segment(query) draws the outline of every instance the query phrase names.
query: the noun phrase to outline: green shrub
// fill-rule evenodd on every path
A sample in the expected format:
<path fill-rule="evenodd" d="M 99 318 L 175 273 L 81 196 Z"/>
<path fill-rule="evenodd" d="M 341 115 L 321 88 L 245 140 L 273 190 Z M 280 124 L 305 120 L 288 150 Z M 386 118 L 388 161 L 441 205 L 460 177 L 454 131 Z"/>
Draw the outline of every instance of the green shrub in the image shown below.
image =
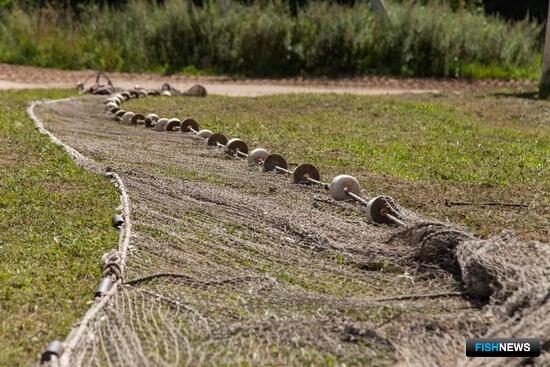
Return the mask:
<path fill-rule="evenodd" d="M 162 6 L 142 1 L 131 2 L 123 11 L 109 8 L 89 7 L 80 12 L 78 18 L 50 7 L 22 10 L 15 7 L 0 13 L 0 61 L 66 68 L 92 68 L 106 70 L 180 72 L 189 68 L 252 76 L 327 75 L 349 75 L 369 73 L 426 76 L 536 77 L 540 63 L 539 25 L 528 21 L 512 23 L 463 9 L 454 10 L 439 2 L 430 2 L 426 5 L 408 2 L 388 4 L 388 18 L 383 21 L 374 15 L 366 4 L 357 4 L 352 7 L 319 2 L 313 3 L 300 10 L 296 17 L 291 16 L 285 3 L 268 2 L 246 5 L 236 2 L 208 2 L 204 7 L 197 7 L 189 0 L 167 0 Z"/>

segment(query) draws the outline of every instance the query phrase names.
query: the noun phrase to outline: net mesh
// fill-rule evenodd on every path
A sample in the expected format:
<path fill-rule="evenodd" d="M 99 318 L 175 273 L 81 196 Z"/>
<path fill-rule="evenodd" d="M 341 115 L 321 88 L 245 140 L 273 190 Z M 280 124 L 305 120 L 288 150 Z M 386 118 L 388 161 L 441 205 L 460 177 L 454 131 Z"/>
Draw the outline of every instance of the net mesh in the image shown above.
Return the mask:
<path fill-rule="evenodd" d="M 50 130 L 80 152 L 113 169 L 123 178 L 130 196 L 133 226 L 123 286 L 90 324 L 71 355 L 70 366 L 223 365 L 301 365 L 305 364 L 390 365 L 400 361 L 414 365 L 454 365 L 464 357 L 464 337 L 500 334 L 524 336 L 538 333 L 548 338 L 550 330 L 547 319 L 549 293 L 548 246 L 537 242 L 523 243 L 508 235 L 481 242 L 462 229 L 423 219 L 401 207 L 400 217 L 409 224 L 406 228 L 368 223 L 357 204 L 333 201 L 322 189 L 290 184 L 285 175 L 263 173 L 237 159 L 226 157 L 219 150 L 206 148 L 204 143 L 187 134 L 150 131 L 144 128 L 119 125 L 102 113 L 101 99 L 90 97 L 40 108 L 39 113 Z M 533 363 L 548 360 L 547 354 Z M 472 298 L 461 297 L 463 290 Z"/>

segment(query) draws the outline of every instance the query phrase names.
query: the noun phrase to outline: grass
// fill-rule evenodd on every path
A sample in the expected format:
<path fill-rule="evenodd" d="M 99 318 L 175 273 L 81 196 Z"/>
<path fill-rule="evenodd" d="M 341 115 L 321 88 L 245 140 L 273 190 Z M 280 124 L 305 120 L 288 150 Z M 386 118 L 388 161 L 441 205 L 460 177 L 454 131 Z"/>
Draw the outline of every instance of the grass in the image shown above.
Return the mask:
<path fill-rule="evenodd" d="M 0 62 L 72 69 L 87 69 L 181 73 L 194 75 L 223 73 L 238 76 L 346 75 L 385 74 L 415 76 L 447 76 L 454 77 L 539 79 L 541 65 L 540 25 L 528 21 L 510 23 L 499 18 L 463 9 L 455 11 L 441 1 L 415 2 L 387 2 L 388 16 L 382 23 L 365 2 L 358 2 L 352 7 L 315 1 L 301 8 L 296 17 L 291 16 L 285 3 L 252 1 L 247 5 L 234 1 L 223 3 L 206 1 L 204 7 L 196 7 L 191 0 L 166 0 L 162 6 L 155 2 L 133 1 L 124 9 L 91 7 L 82 9 L 79 16 L 51 7 L 22 9 L 17 7 L 7 7 L 0 11 Z"/>
<path fill-rule="evenodd" d="M 94 289 L 100 276 L 99 261 L 101 254 L 117 246 L 118 234 L 110 225 L 110 218 L 118 203 L 118 196 L 114 186 L 100 176 L 83 171 L 72 162 L 60 147 L 53 145 L 48 138 L 39 134 L 25 112 L 28 101 L 45 98 L 62 98 L 73 93 L 65 91 L 29 91 L 9 92 L 0 92 L 0 337 L 1 343 L 0 366 L 33 365 L 39 358 L 39 354 L 50 340 L 65 338 L 74 323 L 84 314 L 93 298 Z"/>
<path fill-rule="evenodd" d="M 126 103 L 125 108 L 142 112 L 154 111 L 162 116 L 193 116 L 206 128 L 243 138 L 252 147 L 260 146 L 282 154 L 292 163 L 311 163 L 317 165 L 326 181 L 340 173 L 352 174 L 361 181 L 366 196 L 388 194 L 395 197 L 401 204 L 425 215 L 465 225 L 483 237 L 508 229 L 515 229 L 522 237 L 546 240 L 548 236 L 548 219 L 550 200 L 550 128 L 546 119 L 547 104 L 506 95 L 377 97 L 342 95 L 288 95 L 254 98 L 242 98 L 211 96 L 204 99 L 179 98 L 134 100 Z M 530 208 L 497 207 L 479 205 L 488 202 L 528 204 Z M 475 203 L 470 206 L 446 206 L 445 201 Z"/>
<path fill-rule="evenodd" d="M 292 163 L 311 162 L 318 166 L 325 181 L 340 173 L 349 173 L 360 179 L 366 195 L 386 193 L 396 197 L 401 204 L 422 214 L 465 225 L 484 237 L 509 228 L 518 231 L 521 237 L 547 240 L 550 199 L 550 127 L 547 119 L 548 103 L 502 94 L 410 96 L 293 95 L 247 98 L 210 96 L 204 99 L 184 98 L 152 98 L 127 101 L 124 108 L 139 112 L 153 111 L 165 116 L 193 116 L 205 127 L 245 139 L 251 147 L 261 146 L 282 154 Z M 116 245 L 118 234 L 110 227 L 110 217 L 118 202 L 117 192 L 107 180 L 79 169 L 57 146 L 35 131 L 24 110 L 28 101 L 41 98 L 60 98 L 71 94 L 65 91 L 0 92 L 0 286 L 0 365 L 33 365 L 49 340 L 64 337 L 89 306 L 99 274 L 99 256 Z M 383 281 L 395 278 L 390 264 L 380 264 L 379 284 L 366 281 L 350 282 L 286 264 L 252 262 L 226 256 L 228 266 L 239 268 L 260 267 L 280 281 L 315 292 L 345 297 L 356 294 L 366 296 L 391 294 L 394 289 Z M 166 170 L 167 176 L 182 180 L 205 181 L 218 185 L 230 185 L 217 175 L 208 176 L 181 167 Z M 528 203 L 531 209 L 480 206 L 448 207 L 444 205 L 445 199 L 478 203 L 490 201 Z M 383 321 L 402 311 L 377 307 L 362 317 L 369 321 Z M 222 225 L 228 234 L 245 238 L 254 231 L 228 221 Z M 249 311 L 237 302 L 227 299 L 236 315 Z M 150 233 L 138 224 L 137 229 L 154 237 L 166 235 L 156 229 Z M 205 238 L 185 245 L 207 247 L 208 232 Z M 199 213 L 190 213 L 189 220 L 206 221 Z M 334 263 L 345 266 L 343 259 L 333 258 Z M 302 356 L 306 362 L 315 357 Z"/>

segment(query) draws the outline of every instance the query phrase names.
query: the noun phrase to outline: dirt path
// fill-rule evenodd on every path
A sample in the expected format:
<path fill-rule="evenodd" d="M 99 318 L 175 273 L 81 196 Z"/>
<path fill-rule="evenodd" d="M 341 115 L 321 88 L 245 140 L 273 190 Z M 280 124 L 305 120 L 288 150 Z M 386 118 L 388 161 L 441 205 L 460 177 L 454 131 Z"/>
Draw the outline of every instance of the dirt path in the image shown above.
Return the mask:
<path fill-rule="evenodd" d="M 268 79 L 238 80 L 227 77 L 197 77 L 175 76 L 165 77 L 153 74 L 108 73 L 116 87 L 129 88 L 138 85 L 147 88 L 159 88 L 162 84 L 167 82 L 178 89 L 183 90 L 192 85 L 198 83 L 204 85 L 209 93 L 214 94 L 237 96 L 254 96 L 285 93 L 348 93 L 364 95 L 398 94 L 409 93 L 431 93 L 478 91 L 501 89 L 516 90 L 532 90 L 536 87 L 534 83 L 523 81 L 509 81 L 493 80 L 471 81 L 462 79 L 436 78 L 403 78 L 368 76 L 364 77 L 335 79 Z M 95 71 L 70 71 L 4 64 L 0 64 L 0 89 L 53 88 L 75 88 L 76 84 L 87 79 Z"/>
<path fill-rule="evenodd" d="M 125 126 L 116 123 L 102 112 L 102 98 L 87 97 L 73 101 L 41 106 L 37 112 L 49 130 L 71 146 L 100 164 L 115 170 L 126 184 L 132 209 L 133 234 L 127 261 L 125 284 L 88 328 L 67 363 L 72 366 L 237 365 L 296 365 L 342 363 L 349 365 L 390 365 L 402 362 L 409 365 L 455 365 L 464 359 L 464 338 L 469 335 L 483 335 L 496 325 L 507 325 L 492 309 L 481 309 L 462 296 L 462 282 L 440 267 L 419 262 L 421 252 L 441 242 L 441 232 L 446 240 L 471 239 L 469 235 L 439 226 L 428 226 L 415 214 L 405 210 L 405 220 L 416 229 L 403 232 L 398 227 L 371 225 L 355 204 L 331 201 L 323 190 L 289 184 L 286 177 L 247 166 L 243 161 L 229 157 L 186 134 L 153 131 L 139 126 Z M 429 253 L 437 264 L 446 255 Z M 539 305 L 539 317 L 544 317 L 545 306 Z M 535 259 L 549 256 L 534 253 Z M 434 342 L 445 347 L 433 349 Z M 424 238 L 437 239 L 433 244 Z"/>

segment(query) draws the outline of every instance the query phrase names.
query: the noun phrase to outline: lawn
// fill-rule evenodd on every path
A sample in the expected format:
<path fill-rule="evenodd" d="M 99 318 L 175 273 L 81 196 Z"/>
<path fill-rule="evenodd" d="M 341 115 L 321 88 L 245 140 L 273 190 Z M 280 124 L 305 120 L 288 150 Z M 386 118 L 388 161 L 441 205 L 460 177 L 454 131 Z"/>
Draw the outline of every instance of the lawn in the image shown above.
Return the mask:
<path fill-rule="evenodd" d="M 37 132 L 25 109 L 30 100 L 65 97 L 73 93 L 66 91 L 24 91 L 14 92 L 2 91 L 0 95 L 0 342 L 0 366 L 30 365 L 35 363 L 47 343 L 53 339 L 64 339 L 72 326 L 84 314 L 93 298 L 94 290 L 100 276 L 99 256 L 117 246 L 118 234 L 110 225 L 111 215 L 119 204 L 117 191 L 111 183 L 98 175 L 89 173 L 76 166 L 63 151 Z"/>
<path fill-rule="evenodd" d="M 325 181 L 342 172 L 356 176 L 362 184 L 365 196 L 384 194 L 392 195 L 403 205 L 425 216 L 466 226 L 483 237 L 511 228 L 523 238 L 547 240 L 549 236 L 550 178 L 550 105 L 546 102 L 521 98 L 511 95 L 480 94 L 476 95 L 433 95 L 376 97 L 341 95 L 294 95 L 247 98 L 212 96 L 203 99 L 187 98 L 151 98 L 128 101 L 123 108 L 137 112 L 156 112 L 161 116 L 194 117 L 206 128 L 226 133 L 230 137 L 241 137 L 252 147 L 264 147 L 283 155 L 292 163 L 312 163 L 318 166 Z M 60 98 L 72 94 L 67 91 L 0 92 L 0 314 L 0 366 L 28 365 L 36 362 L 42 349 L 52 339 L 63 339 L 89 306 L 99 275 L 99 257 L 107 250 L 115 247 L 118 235 L 110 226 L 110 218 L 118 203 L 117 191 L 106 179 L 78 168 L 61 149 L 36 132 L 24 109 L 28 102 L 39 98 Z M 479 205 L 485 203 L 510 203 L 528 205 L 524 207 Z M 467 202 L 475 205 L 452 206 L 445 202 Z"/>
<path fill-rule="evenodd" d="M 526 99 L 504 94 L 478 94 L 480 95 L 408 96 L 295 95 L 248 98 L 212 96 L 202 99 L 180 98 L 151 98 L 128 101 L 123 108 L 137 112 L 154 112 L 167 117 L 194 117 L 206 128 L 226 133 L 230 137 L 241 137 L 252 147 L 263 147 L 283 155 L 292 163 L 311 163 L 317 165 L 326 182 L 339 173 L 351 174 L 359 178 L 366 196 L 385 194 L 393 196 L 402 204 L 425 216 L 464 225 L 483 237 L 513 228 L 521 237 L 546 240 L 550 234 L 548 225 L 550 181 L 550 123 L 548 117 L 549 105 L 545 102 Z M 495 204 L 518 204 L 522 206 L 503 206 Z M 458 202 L 474 205 L 453 205 Z"/>

